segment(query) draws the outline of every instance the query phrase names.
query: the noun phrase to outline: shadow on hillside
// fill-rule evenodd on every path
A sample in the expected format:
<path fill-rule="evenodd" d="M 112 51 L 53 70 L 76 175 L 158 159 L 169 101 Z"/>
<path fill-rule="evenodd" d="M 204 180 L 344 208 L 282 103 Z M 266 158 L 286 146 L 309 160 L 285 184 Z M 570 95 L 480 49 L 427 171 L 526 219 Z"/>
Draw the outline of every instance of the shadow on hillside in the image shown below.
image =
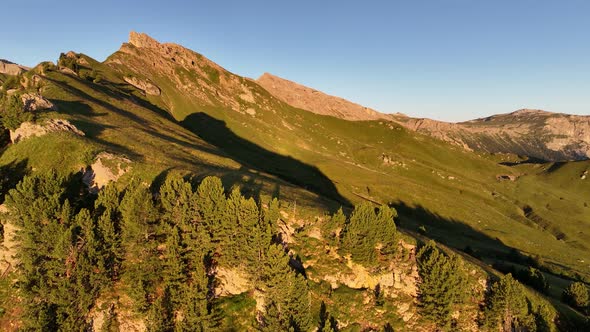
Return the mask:
<path fill-rule="evenodd" d="M 547 161 L 537 158 L 532 157 L 528 157 L 526 160 L 511 162 L 507 161 L 498 163 L 501 165 L 508 166 L 515 166 L 523 164 L 542 164 L 547 163 Z"/>
<path fill-rule="evenodd" d="M 84 101 L 68 101 L 56 99 L 51 99 L 59 108 L 58 112 L 65 114 L 70 114 L 74 113 L 85 117 L 89 119 L 106 115 L 106 113 L 95 112 L 88 103 L 93 103 L 109 111 L 125 118 L 130 123 L 122 123 L 123 126 L 134 122 L 138 125 L 136 129 L 174 144 L 182 145 L 184 148 L 194 149 L 213 154 L 220 155 L 219 151 L 203 145 L 198 145 L 190 143 L 190 137 L 186 137 L 180 134 L 185 140 L 179 139 L 166 134 L 153 127 L 154 124 L 143 117 L 130 111 L 116 106 L 111 103 L 109 98 L 101 99 L 95 97 L 63 81 L 47 78 L 50 81 L 68 93 L 73 95 Z M 122 92 L 118 93 L 102 85 L 79 79 L 78 82 L 83 84 L 88 88 L 104 94 L 111 98 L 132 103 L 138 106 L 143 110 L 151 111 L 158 116 L 162 116 L 173 123 L 177 123 L 168 112 L 147 101 L 132 95 L 127 95 Z M 76 119 L 71 122 L 84 132 L 86 135 L 99 143 L 112 148 L 130 157 L 141 158 L 137 153 L 123 146 L 110 141 L 105 141 L 99 138 L 102 131 L 109 128 L 115 128 L 102 122 L 95 122 L 91 120 L 86 120 Z"/>
<path fill-rule="evenodd" d="M 557 171 L 567 164 L 567 162 L 554 162 L 545 172 L 549 174 Z"/>
<path fill-rule="evenodd" d="M 50 101 L 57 106 L 58 113 L 67 114 L 78 114 L 90 118 L 103 116 L 107 113 L 102 113 L 94 112 L 88 104 L 78 101 L 72 101 L 53 99 Z M 103 124 L 99 124 L 94 122 L 72 119 L 70 122 L 85 133 L 86 136 L 95 137 L 99 135 L 103 130 L 114 127 Z"/>
<path fill-rule="evenodd" d="M 313 192 L 330 198 L 346 206 L 351 205 L 337 190 L 333 182 L 317 168 L 302 162 L 289 156 L 280 155 L 265 149 L 258 145 L 242 138 L 229 129 L 224 121 L 218 120 L 204 113 L 193 113 L 182 121 L 182 125 L 197 134 L 204 140 L 220 149 L 241 163 L 253 169 L 275 175 L 288 182 L 302 187 Z"/>
<path fill-rule="evenodd" d="M 103 80 L 100 84 L 81 79 L 76 80 L 85 87 L 74 87 L 66 81 L 48 78 L 53 83 L 68 93 L 78 97 L 82 101 L 72 101 L 54 100 L 60 107 L 59 112 L 67 113 L 73 111 L 85 117 L 71 121 L 87 133 L 89 137 L 101 144 L 108 146 L 130 157 L 142 158 L 126 147 L 99 139 L 101 132 L 110 126 L 99 121 L 94 122 L 91 118 L 106 115 L 92 110 L 91 104 L 95 104 L 126 119 L 130 123 L 139 124 L 134 128 L 164 141 L 191 150 L 196 150 L 226 158 L 231 158 L 245 165 L 238 172 L 208 164 L 204 165 L 215 175 L 220 176 L 228 191 L 232 185 L 239 183 L 244 194 L 253 197 L 258 197 L 265 181 L 277 182 L 260 173 L 267 173 L 335 201 L 340 205 L 349 206 L 349 202 L 339 194 L 334 184 L 317 168 L 303 163 L 293 158 L 276 154 L 239 137 L 228 128 L 224 122 L 215 119 L 204 113 L 192 114 L 179 124 L 166 110 L 134 94 L 136 89 L 124 83 L 115 83 Z M 182 126 L 203 139 L 206 144 L 196 142 L 195 138 L 179 131 L 175 133 L 178 137 L 171 135 L 154 126 L 158 125 L 141 114 L 114 105 L 113 100 L 135 104 L 144 112 L 151 112 L 168 120 L 174 125 Z M 168 157 L 183 163 L 198 165 L 198 161 L 175 155 L 168 155 Z M 100 93 L 104 98 L 91 95 L 85 89 Z M 275 194 L 279 193 L 279 184 L 275 183 Z M 326 206 L 332 206 L 334 202 L 327 202 Z"/>
<path fill-rule="evenodd" d="M 98 105 L 114 113 L 116 113 L 125 117 L 131 121 L 144 125 L 150 124 L 143 118 L 131 112 L 113 105 L 113 104 L 105 100 L 99 99 L 65 82 L 47 77 L 44 77 L 48 80 L 62 89 L 69 93 L 82 99 Z M 77 82 L 81 83 L 89 89 L 104 93 L 113 98 L 119 100 L 124 100 L 131 97 L 121 93 L 117 95 L 114 91 L 111 91 L 100 85 L 81 79 L 77 80 Z M 159 110 L 160 115 L 170 116 L 166 111 Z M 100 114 L 91 113 L 92 116 L 99 116 Z M 83 115 L 88 115 L 88 109 Z"/>
<path fill-rule="evenodd" d="M 402 201 L 392 203 L 389 205 L 398 211 L 399 217 L 397 221 L 399 228 L 414 234 L 421 234 L 445 245 L 454 248 L 480 260 L 493 261 L 512 261 L 516 263 L 521 263 L 527 256 L 520 254 L 513 248 L 506 245 L 496 238 L 493 238 L 473 228 L 465 223 L 455 219 L 443 217 L 419 205 L 415 206 L 411 206 Z"/>
<path fill-rule="evenodd" d="M 0 202 L 4 202 L 5 195 L 7 194 L 10 189 L 15 188 L 18 183 L 29 173 L 28 158 L 23 160 L 10 162 L 10 163 L 0 167 Z"/>

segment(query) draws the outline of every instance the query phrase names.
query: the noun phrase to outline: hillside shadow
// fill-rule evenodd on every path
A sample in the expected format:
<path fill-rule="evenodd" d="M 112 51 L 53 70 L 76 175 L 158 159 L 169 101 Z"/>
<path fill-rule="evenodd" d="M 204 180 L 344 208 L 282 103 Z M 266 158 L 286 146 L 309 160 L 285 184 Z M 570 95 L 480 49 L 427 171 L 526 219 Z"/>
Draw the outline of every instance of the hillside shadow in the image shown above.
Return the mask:
<path fill-rule="evenodd" d="M 116 127 L 102 122 L 90 120 L 93 118 L 98 118 L 109 114 L 97 112 L 89 104 L 94 104 L 108 111 L 123 117 L 130 123 L 137 123 L 137 130 L 141 130 L 149 135 L 155 136 L 171 143 L 181 145 L 186 148 L 198 150 L 213 154 L 220 155 L 219 151 L 203 145 L 198 145 L 191 143 L 189 137 L 181 137 L 187 140 L 185 141 L 160 132 L 153 127 L 153 123 L 149 121 L 144 117 L 123 108 L 114 105 L 110 100 L 114 99 L 122 101 L 125 100 L 138 106 L 147 111 L 162 117 L 176 124 L 178 123 L 167 111 L 147 101 L 132 95 L 127 95 L 125 91 L 121 92 L 113 91 L 102 84 L 93 83 L 82 79 L 76 81 L 99 93 L 105 94 L 109 98 L 100 99 L 80 89 L 73 86 L 67 82 L 51 78 L 46 78 L 51 82 L 68 93 L 84 101 L 70 101 L 55 99 L 51 99 L 58 107 L 58 113 L 65 114 L 74 114 L 82 116 L 87 119 L 71 119 L 71 121 L 76 127 L 80 129 L 90 138 L 103 145 L 108 146 L 130 157 L 138 158 L 143 157 L 125 147 L 111 141 L 106 141 L 100 138 L 101 133 L 106 129 Z M 103 83 L 108 84 L 108 80 Z"/>
<path fill-rule="evenodd" d="M 557 171 L 567 164 L 566 162 L 554 162 L 545 172 L 549 174 Z"/>
<path fill-rule="evenodd" d="M 29 172 L 28 159 L 24 159 L 19 161 L 13 161 L 7 164 L 0 167 L 0 202 L 4 202 L 5 195 L 7 194 L 9 190 L 15 187 Z"/>
<path fill-rule="evenodd" d="M 528 257 L 522 254 L 516 255 L 517 250 L 504 244 L 499 238 L 493 238 L 461 221 L 456 219 L 443 217 L 420 205 L 411 206 L 402 201 L 390 203 L 390 206 L 397 210 L 399 216 L 396 223 L 400 229 L 405 230 L 415 235 L 423 235 L 447 246 L 459 250 L 479 260 L 504 261 L 511 261 L 516 263 L 520 263 Z"/>
<path fill-rule="evenodd" d="M 548 162 L 545 160 L 533 157 L 527 157 L 527 159 L 526 160 L 511 162 L 510 161 L 502 162 L 498 163 L 501 165 L 508 166 L 515 166 L 525 164 L 543 164 Z"/>
<path fill-rule="evenodd" d="M 338 191 L 333 182 L 316 167 L 304 163 L 294 158 L 277 154 L 240 137 L 227 127 L 226 123 L 201 112 L 189 115 L 180 123 L 186 128 L 192 131 L 204 140 L 220 149 L 244 165 L 253 169 L 274 175 L 292 184 L 302 187 L 307 190 L 330 198 L 346 206 L 351 204 Z"/>
<path fill-rule="evenodd" d="M 83 100 L 85 100 L 100 106 L 109 111 L 123 116 L 129 120 L 142 125 L 149 125 L 146 120 L 131 112 L 123 109 L 112 104 L 105 100 L 99 99 L 63 81 L 61 81 L 47 77 L 44 78 L 67 92 Z M 90 89 L 100 91 L 100 85 L 96 84 L 80 79 L 78 81 Z M 120 101 L 125 98 L 121 95 L 121 96 L 112 97 Z"/>

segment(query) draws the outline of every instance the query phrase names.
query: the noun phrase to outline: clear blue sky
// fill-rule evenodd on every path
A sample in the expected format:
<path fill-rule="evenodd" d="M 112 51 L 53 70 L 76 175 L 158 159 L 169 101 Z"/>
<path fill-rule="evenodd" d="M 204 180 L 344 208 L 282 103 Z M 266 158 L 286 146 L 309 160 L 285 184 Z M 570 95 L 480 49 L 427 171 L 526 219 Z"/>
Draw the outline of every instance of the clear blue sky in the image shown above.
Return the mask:
<path fill-rule="evenodd" d="M 563 113 L 590 114 L 590 1 L 495 0 L 313 1 L 174 1 L 111 1 L 41 1 L 19 0 L 2 3 L 3 32 L 0 36 L 0 57 L 31 66 L 43 60 L 56 60 L 60 52 L 74 50 L 102 60 L 118 49 L 131 30 L 147 33 L 161 41 L 176 42 L 203 54 L 231 71 L 241 75 L 256 78 L 264 72 L 269 72 L 385 112 L 401 112 L 414 116 L 456 121 L 512 111 L 521 108 L 539 108 Z"/>

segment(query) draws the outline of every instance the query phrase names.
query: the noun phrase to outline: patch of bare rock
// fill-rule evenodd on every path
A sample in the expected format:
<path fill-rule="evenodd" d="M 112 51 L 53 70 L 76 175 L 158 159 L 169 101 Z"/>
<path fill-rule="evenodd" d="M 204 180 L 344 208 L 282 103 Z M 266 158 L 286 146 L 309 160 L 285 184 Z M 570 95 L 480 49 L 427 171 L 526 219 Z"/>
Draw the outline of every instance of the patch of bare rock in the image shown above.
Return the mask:
<path fill-rule="evenodd" d="M 338 97 L 325 94 L 319 91 L 299 84 L 273 75 L 266 73 L 255 81 L 277 98 L 293 106 L 315 113 L 323 115 L 328 115 L 348 120 L 369 120 L 388 119 L 391 115 L 380 113 L 374 110 Z"/>
<path fill-rule="evenodd" d="M 24 72 L 29 69 L 29 68 L 16 64 L 6 60 L 0 59 L 0 73 L 15 76 L 20 74 Z"/>
<path fill-rule="evenodd" d="M 18 129 L 10 131 L 10 137 L 12 144 L 17 143 L 31 137 L 38 137 L 55 132 L 69 132 L 81 136 L 86 135 L 67 120 L 61 119 L 50 119 L 40 124 L 29 122 L 22 123 Z"/>
<path fill-rule="evenodd" d="M 94 163 L 85 169 L 83 171 L 82 181 L 87 185 L 90 191 L 96 193 L 111 181 L 116 182 L 119 178 L 130 170 L 131 161 L 124 157 L 105 152 L 102 152 L 96 156 Z"/>
<path fill-rule="evenodd" d="M 24 93 L 21 97 L 24 107 L 25 112 L 26 111 L 51 110 L 57 110 L 57 107 L 50 101 L 44 97 L 37 93 Z"/>
<path fill-rule="evenodd" d="M 159 96 L 161 93 L 160 88 L 147 80 L 144 80 L 134 77 L 127 76 L 123 78 L 126 82 L 135 87 L 138 89 L 142 90 L 145 94 Z"/>

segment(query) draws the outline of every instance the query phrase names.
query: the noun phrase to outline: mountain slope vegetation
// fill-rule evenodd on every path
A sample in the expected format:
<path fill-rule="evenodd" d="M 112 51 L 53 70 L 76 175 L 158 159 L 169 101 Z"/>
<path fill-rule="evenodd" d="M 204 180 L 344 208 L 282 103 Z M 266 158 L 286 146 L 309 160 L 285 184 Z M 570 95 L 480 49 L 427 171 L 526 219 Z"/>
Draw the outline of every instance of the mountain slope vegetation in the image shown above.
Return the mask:
<path fill-rule="evenodd" d="M 53 254 L 41 259 L 12 241 L 8 250 L 50 266 L 65 284 L 60 287 L 87 293 L 75 313 L 64 301 L 59 289 L 33 287 L 40 277 L 52 281 L 51 273 L 34 274 L 24 259 L 25 270 L 6 268 L 8 275 L 32 287 L 16 289 L 2 298 L 22 296 L 27 306 L 7 305 L 0 323 L 23 327 L 90 326 L 126 324 L 122 330 L 189 330 L 193 327 L 244 330 L 257 328 L 269 330 L 365 330 L 387 328 L 418 330 L 455 329 L 475 330 L 507 326 L 523 330 L 576 326 L 585 320 L 578 309 L 563 304 L 560 294 L 575 280 L 588 283 L 590 276 L 587 253 L 590 238 L 588 161 L 544 163 L 512 155 L 470 151 L 387 120 L 349 121 L 300 109 L 280 100 L 255 81 L 235 75 L 197 53 L 175 44 L 162 44 L 145 35 L 132 33 L 129 41 L 102 63 L 80 53 L 62 54 L 57 64 L 44 63 L 19 76 L 16 94 L 38 93 L 56 106 L 53 110 L 35 110 L 33 121 L 42 126 L 50 119 L 66 119 L 84 133 L 52 132 L 8 145 L 0 156 L 9 213 L 5 229 L 15 229 L 21 244 L 32 240 L 37 232 L 55 240 L 36 246 Z M 120 165 L 103 164 L 119 177 L 96 194 L 85 186 L 85 174 L 98 179 L 97 161 L 103 152 L 130 161 L 123 172 Z M 95 271 L 67 269 L 73 258 L 101 268 Z M 24 205 L 37 199 L 44 208 L 28 216 Z M 86 278 L 100 278 L 98 288 L 88 288 Z M 450 284 L 437 285 L 442 274 Z M 76 246 L 81 242 L 95 243 L 95 247 Z M 467 299 L 468 288 L 478 290 Z M 41 298 L 45 308 L 34 302 Z M 141 262 L 153 264 L 149 270 Z M 368 303 L 375 309 L 363 310 Z"/>

